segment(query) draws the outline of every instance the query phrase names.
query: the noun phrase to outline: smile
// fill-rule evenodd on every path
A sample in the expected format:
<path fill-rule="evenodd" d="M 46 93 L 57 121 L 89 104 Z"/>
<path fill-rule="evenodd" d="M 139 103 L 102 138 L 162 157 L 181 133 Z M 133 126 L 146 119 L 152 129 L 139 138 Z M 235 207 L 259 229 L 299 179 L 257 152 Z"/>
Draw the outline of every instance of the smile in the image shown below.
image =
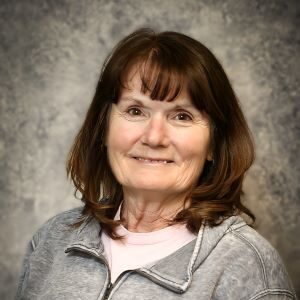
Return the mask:
<path fill-rule="evenodd" d="M 171 160 L 155 158 L 151 158 L 137 157 L 133 157 L 134 159 L 144 163 L 156 164 L 157 163 L 164 164 L 173 163 L 173 161 Z"/>

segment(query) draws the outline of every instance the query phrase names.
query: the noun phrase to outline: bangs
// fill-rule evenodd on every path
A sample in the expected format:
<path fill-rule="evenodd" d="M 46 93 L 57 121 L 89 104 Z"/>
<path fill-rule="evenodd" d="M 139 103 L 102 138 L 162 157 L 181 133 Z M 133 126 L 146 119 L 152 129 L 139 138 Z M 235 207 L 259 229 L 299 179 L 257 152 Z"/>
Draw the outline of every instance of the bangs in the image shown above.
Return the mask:
<path fill-rule="evenodd" d="M 147 56 L 141 57 L 138 59 L 134 59 L 130 62 L 121 76 L 120 85 L 124 88 L 128 89 L 129 82 L 128 74 L 134 69 L 136 69 L 134 76 L 137 72 L 141 80 L 141 87 L 140 92 L 148 95 L 152 100 L 165 101 L 174 101 L 176 98 L 186 86 L 185 78 L 183 70 L 180 70 L 178 63 L 174 58 L 166 55 L 155 48 L 150 50 Z"/>

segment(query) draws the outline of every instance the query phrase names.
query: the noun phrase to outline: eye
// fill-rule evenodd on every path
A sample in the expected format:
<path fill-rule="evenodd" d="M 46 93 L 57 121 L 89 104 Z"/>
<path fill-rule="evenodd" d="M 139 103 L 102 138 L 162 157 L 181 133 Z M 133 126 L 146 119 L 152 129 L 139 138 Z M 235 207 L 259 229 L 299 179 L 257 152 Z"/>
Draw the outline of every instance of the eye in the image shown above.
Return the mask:
<path fill-rule="evenodd" d="M 132 116 L 139 116 L 143 115 L 143 114 L 142 110 L 137 107 L 131 107 L 127 109 L 126 113 L 127 113 Z"/>
<path fill-rule="evenodd" d="M 176 120 L 183 121 L 189 121 L 193 120 L 193 119 L 192 115 L 186 112 L 179 112 L 175 115 L 174 119 Z"/>

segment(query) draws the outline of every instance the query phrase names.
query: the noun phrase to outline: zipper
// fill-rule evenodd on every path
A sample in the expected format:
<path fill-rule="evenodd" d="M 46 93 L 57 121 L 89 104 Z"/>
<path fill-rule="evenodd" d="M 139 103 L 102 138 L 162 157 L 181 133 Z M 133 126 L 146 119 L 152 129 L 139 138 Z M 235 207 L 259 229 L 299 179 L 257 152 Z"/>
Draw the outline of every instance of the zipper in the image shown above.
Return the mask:
<path fill-rule="evenodd" d="M 97 251 L 95 250 L 94 252 L 92 249 L 86 248 L 81 245 L 79 246 L 75 246 L 75 245 L 71 247 L 66 249 L 65 252 L 66 253 L 73 251 L 77 251 L 86 253 L 91 255 L 97 258 L 102 262 L 103 262 L 106 267 L 107 271 L 107 278 L 108 284 L 103 288 L 105 289 L 104 296 L 101 298 L 104 299 L 108 299 L 110 293 L 113 286 L 113 285 L 111 282 L 111 276 L 109 267 L 108 263 L 103 255 L 99 255 Z"/>
<path fill-rule="evenodd" d="M 65 254 L 73 250 L 78 251 L 80 251 L 91 255 L 97 258 L 104 263 L 107 269 L 107 278 L 108 284 L 104 287 L 105 291 L 103 296 L 102 299 L 104 300 L 108 300 L 114 288 L 119 282 L 127 273 L 131 273 L 135 272 L 145 277 L 161 286 L 172 290 L 177 293 L 182 294 L 184 291 L 180 288 L 173 286 L 168 285 L 164 282 L 154 276 L 147 273 L 139 269 L 130 270 L 126 270 L 121 273 L 117 278 L 113 284 L 111 281 L 111 276 L 109 267 L 108 263 L 103 255 L 99 255 L 97 251 L 93 251 L 92 249 L 86 248 L 81 245 L 79 246 L 75 246 L 75 245 L 65 250 Z"/>
<path fill-rule="evenodd" d="M 113 284 L 110 282 L 107 287 L 105 293 L 103 297 L 103 300 L 107 300 L 109 297 Z"/>
<path fill-rule="evenodd" d="M 91 255 L 97 258 L 104 263 L 107 269 L 107 274 L 108 282 L 107 286 L 104 287 L 105 291 L 103 296 L 102 299 L 104 300 L 108 300 L 112 291 L 114 288 L 125 274 L 136 270 L 127 270 L 122 272 L 117 278 L 113 284 L 111 281 L 111 276 L 109 266 L 104 256 L 103 255 L 99 255 L 97 251 L 93 251 L 92 249 L 83 247 L 82 245 L 78 246 L 73 246 L 65 250 L 65 253 L 71 252 L 72 250 L 86 253 Z"/>
<path fill-rule="evenodd" d="M 112 283 L 110 282 L 108 286 L 104 296 L 103 299 L 104 300 L 108 300 L 112 291 L 114 288 L 122 278 L 127 273 L 133 272 L 135 270 L 125 270 L 127 271 L 123 271 L 117 278 L 114 283 Z"/>

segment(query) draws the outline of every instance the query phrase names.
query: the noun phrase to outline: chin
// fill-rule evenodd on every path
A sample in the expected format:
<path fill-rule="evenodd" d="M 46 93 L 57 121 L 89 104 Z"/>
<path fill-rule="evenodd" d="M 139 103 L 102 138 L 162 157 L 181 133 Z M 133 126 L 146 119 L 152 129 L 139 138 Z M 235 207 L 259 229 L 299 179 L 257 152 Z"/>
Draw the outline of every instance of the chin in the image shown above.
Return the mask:
<path fill-rule="evenodd" d="M 158 180 L 158 178 L 155 178 L 157 179 L 150 181 L 149 179 L 147 182 L 139 180 L 134 181 L 134 185 L 133 183 L 129 184 L 125 184 L 126 188 L 129 189 L 137 191 L 146 192 L 154 192 L 152 193 L 158 192 L 163 194 L 164 193 L 173 193 L 175 194 L 180 193 L 184 190 L 174 186 L 175 185 L 169 182 L 163 182 L 162 180 Z"/>

